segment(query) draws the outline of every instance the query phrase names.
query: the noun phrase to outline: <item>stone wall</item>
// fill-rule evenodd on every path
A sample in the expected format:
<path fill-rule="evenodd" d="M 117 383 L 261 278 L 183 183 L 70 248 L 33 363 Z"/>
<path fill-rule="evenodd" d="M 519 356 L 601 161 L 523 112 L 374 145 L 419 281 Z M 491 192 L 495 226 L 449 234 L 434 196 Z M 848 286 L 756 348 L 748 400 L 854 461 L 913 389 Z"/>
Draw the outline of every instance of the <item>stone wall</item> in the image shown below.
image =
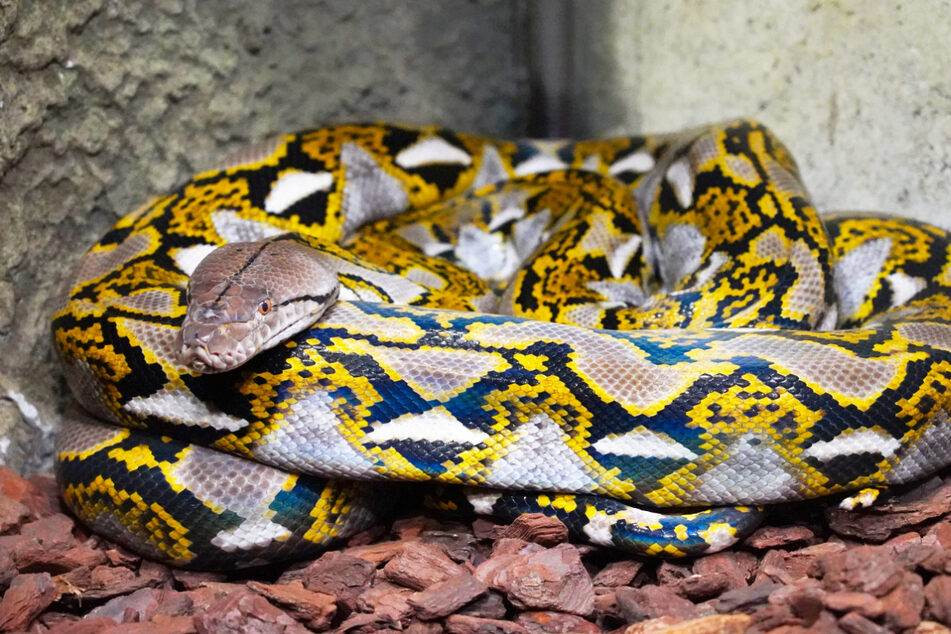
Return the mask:
<path fill-rule="evenodd" d="M 241 0 L 226 2 L 167 0 L 0 0 L 0 346 L 0 462 L 27 472 L 49 458 L 48 437 L 66 393 L 49 346 L 49 320 L 58 290 L 78 257 L 124 213 L 253 138 L 334 121 L 384 119 L 442 124 L 483 133 L 509 135 L 524 132 L 528 88 L 520 52 L 525 18 L 522 7 L 504 0 L 314 2 L 310 0 Z"/>
<path fill-rule="evenodd" d="M 951 2 L 944 0 L 906 2 L 747 0 L 639 2 L 618 1 L 599 3 L 600 11 L 587 11 L 584 3 L 575 3 L 573 122 L 577 132 L 666 131 L 739 116 L 754 116 L 772 128 L 790 148 L 819 209 L 879 210 L 907 214 L 951 229 L 951 46 L 948 39 Z"/>

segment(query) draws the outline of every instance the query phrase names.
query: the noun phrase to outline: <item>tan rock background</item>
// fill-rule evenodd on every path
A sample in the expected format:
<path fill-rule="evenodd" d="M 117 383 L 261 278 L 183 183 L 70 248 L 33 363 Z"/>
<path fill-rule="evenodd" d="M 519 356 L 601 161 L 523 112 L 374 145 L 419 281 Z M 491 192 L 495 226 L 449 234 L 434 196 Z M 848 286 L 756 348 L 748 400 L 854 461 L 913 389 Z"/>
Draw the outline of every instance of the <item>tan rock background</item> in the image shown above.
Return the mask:
<path fill-rule="evenodd" d="M 884 1 L 727 0 L 716 2 L 673 0 L 662 2 L 617 1 L 600 4 L 575 4 L 573 128 L 589 133 L 672 130 L 738 116 L 754 116 L 766 124 L 789 146 L 819 209 L 879 210 L 902 213 L 951 229 L 951 3 L 946 0 Z"/>

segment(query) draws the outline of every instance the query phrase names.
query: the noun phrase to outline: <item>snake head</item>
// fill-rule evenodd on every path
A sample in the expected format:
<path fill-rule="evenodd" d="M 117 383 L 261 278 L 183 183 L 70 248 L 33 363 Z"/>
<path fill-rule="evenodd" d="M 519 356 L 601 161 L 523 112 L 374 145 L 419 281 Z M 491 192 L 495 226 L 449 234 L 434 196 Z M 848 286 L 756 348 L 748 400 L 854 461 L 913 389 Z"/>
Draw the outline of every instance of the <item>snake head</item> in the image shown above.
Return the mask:
<path fill-rule="evenodd" d="M 259 241 L 229 243 L 214 250 L 199 263 L 189 280 L 187 312 L 180 330 L 180 363 L 195 371 L 205 373 L 223 372 L 238 367 L 261 351 L 275 346 L 314 324 L 328 307 L 336 301 L 339 287 L 336 274 L 323 264 L 317 251 L 289 233 Z"/>

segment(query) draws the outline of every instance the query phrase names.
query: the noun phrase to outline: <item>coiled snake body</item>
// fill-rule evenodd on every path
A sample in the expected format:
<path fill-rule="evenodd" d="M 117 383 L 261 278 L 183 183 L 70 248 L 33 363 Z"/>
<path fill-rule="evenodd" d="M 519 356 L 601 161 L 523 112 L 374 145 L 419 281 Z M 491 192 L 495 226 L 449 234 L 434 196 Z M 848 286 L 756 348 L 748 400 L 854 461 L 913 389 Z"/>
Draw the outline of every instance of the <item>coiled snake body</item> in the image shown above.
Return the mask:
<path fill-rule="evenodd" d="M 692 554 L 726 547 L 758 521 L 757 505 L 806 499 L 906 482 L 947 465 L 951 434 L 951 239 L 940 229 L 904 219 L 861 215 L 817 217 L 788 152 L 763 126 L 747 120 L 673 135 L 556 143 L 495 141 L 430 127 L 344 125 L 279 137 L 257 145 L 126 216 L 84 256 L 52 331 L 70 386 L 88 415 L 79 415 L 59 437 L 58 474 L 66 502 L 90 526 L 152 557 L 197 567 L 242 566 L 311 551 L 379 519 L 392 495 L 382 480 L 430 481 L 451 486 L 435 504 L 511 516 L 527 510 L 556 515 L 587 540 L 649 554 Z M 181 352 L 189 275 L 222 243 L 260 241 L 258 246 L 290 240 L 335 275 L 340 285 L 305 296 L 337 301 L 312 325 L 285 341 L 268 329 L 268 347 L 236 369 L 216 374 L 199 373 L 210 357 L 187 366 Z M 284 301 L 249 282 L 241 297 L 263 313 Z M 307 276 L 294 265 L 275 276 L 278 286 L 297 288 Z M 248 261 L 267 257 L 269 246 L 248 247 Z"/>

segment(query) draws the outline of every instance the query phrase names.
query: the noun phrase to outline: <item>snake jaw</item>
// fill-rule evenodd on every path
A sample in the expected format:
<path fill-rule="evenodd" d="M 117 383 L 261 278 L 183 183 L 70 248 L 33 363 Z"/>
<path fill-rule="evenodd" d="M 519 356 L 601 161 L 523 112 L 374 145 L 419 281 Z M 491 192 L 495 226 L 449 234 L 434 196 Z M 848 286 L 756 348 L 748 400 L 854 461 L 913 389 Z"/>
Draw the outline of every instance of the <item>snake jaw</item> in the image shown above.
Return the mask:
<path fill-rule="evenodd" d="M 226 323 L 202 323 L 186 318 L 180 331 L 180 344 L 179 361 L 186 367 L 200 373 L 222 372 L 238 367 L 247 361 L 258 348 L 253 343 L 249 346 L 244 342 L 258 330 L 247 323 L 234 321 Z M 264 329 L 269 330 L 265 324 Z"/>

